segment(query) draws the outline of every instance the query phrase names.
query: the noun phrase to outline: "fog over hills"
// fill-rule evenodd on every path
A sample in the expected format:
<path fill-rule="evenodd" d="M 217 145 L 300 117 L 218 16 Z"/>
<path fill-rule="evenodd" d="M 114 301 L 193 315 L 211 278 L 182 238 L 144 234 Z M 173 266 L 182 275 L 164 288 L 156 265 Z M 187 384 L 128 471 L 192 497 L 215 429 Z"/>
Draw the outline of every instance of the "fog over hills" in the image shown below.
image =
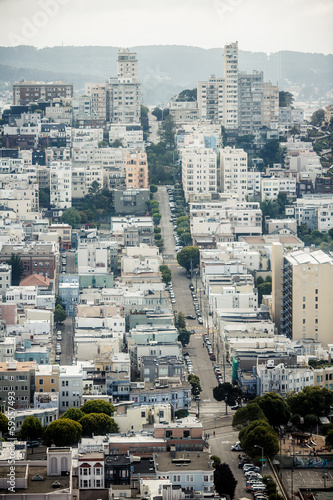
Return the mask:
<path fill-rule="evenodd" d="M 73 81 L 76 90 L 83 92 L 85 82 L 103 82 L 116 72 L 117 47 L 95 46 L 76 47 L 72 46 L 37 49 L 31 46 L 20 46 L 16 47 L 0 47 L 0 83 L 29 79 L 48 81 L 56 80 Z M 198 80 L 206 80 L 210 75 L 223 76 L 223 48 L 205 49 L 187 46 L 154 46 L 130 47 L 138 54 L 139 68 L 139 79 L 142 84 L 143 104 L 166 104 L 170 98 L 185 88 L 195 88 Z M 314 100 L 325 97 L 327 93 L 333 89 L 333 55 L 327 55 L 287 51 L 283 51 L 268 55 L 263 52 L 251 52 L 239 50 L 239 70 L 250 72 L 256 70 L 264 72 L 264 80 L 277 84 L 281 90 L 297 88 L 300 100 Z"/>

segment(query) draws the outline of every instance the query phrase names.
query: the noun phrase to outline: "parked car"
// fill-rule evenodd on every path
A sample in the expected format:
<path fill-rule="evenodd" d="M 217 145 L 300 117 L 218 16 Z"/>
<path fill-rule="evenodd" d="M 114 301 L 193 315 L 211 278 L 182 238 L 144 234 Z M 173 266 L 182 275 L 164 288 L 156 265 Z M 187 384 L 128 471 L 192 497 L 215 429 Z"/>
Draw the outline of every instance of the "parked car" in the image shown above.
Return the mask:
<path fill-rule="evenodd" d="M 195 316 L 191 315 L 187 315 L 186 318 L 187 319 L 195 320 L 196 319 Z"/>
<path fill-rule="evenodd" d="M 27 441 L 27 447 L 30 448 L 39 447 L 40 444 L 39 441 Z"/>
<path fill-rule="evenodd" d="M 201 326 L 203 323 L 203 321 L 201 317 L 198 317 L 198 322 Z"/>

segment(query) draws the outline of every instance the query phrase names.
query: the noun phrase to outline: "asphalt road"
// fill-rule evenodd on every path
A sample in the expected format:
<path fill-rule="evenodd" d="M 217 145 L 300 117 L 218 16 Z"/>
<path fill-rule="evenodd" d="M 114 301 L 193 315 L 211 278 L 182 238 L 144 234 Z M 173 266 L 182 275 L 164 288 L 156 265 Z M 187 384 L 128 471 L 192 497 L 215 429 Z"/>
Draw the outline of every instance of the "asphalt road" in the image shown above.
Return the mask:
<path fill-rule="evenodd" d="M 212 367 L 218 363 L 223 374 L 222 360 L 220 355 L 217 362 L 210 361 L 207 350 L 203 343 L 203 333 L 209 333 L 212 345 L 216 345 L 216 336 L 213 332 L 207 300 L 204 294 L 202 283 L 199 276 L 193 278 L 193 285 L 197 290 L 197 294 L 203 317 L 204 325 L 199 325 L 197 320 L 186 320 L 188 330 L 195 329 L 195 334 L 191 335 L 189 346 L 184 347 L 184 352 L 188 352 L 192 361 L 194 374 L 199 376 L 202 390 L 199 403 L 199 417 L 204 429 L 204 433 L 209 435 L 209 453 L 219 455 L 222 461 L 229 464 L 238 483 L 235 497 L 251 497 L 245 494 L 245 482 L 242 470 L 238 468 L 238 452 L 231 452 L 231 447 L 238 439 L 238 432 L 234 431 L 231 425 L 233 411 L 229 406 L 226 411 L 225 403 L 217 402 L 213 397 L 213 389 L 218 384 Z M 173 307 L 174 311 L 181 312 L 185 315 L 195 315 L 194 307 L 189 285 L 191 281 L 187 279 L 185 269 L 179 266 L 176 259 L 175 244 L 173 233 L 173 227 L 170 221 L 170 212 L 168 195 L 165 186 L 159 186 L 158 191 L 155 195 L 160 204 L 160 212 L 162 216 L 160 224 L 164 243 L 164 249 L 163 253 L 164 263 L 170 267 L 172 275 L 172 280 L 176 301 Z M 198 403 L 192 400 L 191 414 L 195 415 L 198 411 Z M 231 380 L 231 366 L 225 365 L 226 380 Z"/>

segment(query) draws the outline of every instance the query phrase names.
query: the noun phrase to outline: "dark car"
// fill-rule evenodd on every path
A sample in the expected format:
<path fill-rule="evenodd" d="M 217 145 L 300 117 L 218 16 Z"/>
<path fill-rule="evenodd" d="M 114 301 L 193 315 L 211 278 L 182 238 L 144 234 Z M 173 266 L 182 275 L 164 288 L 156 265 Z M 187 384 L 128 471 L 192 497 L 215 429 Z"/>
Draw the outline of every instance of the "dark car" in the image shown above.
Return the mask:
<path fill-rule="evenodd" d="M 30 448 L 39 447 L 40 444 L 39 441 L 27 441 L 27 447 Z"/>
<path fill-rule="evenodd" d="M 195 334 L 195 330 L 193 329 L 191 329 L 190 333 L 193 334 Z"/>

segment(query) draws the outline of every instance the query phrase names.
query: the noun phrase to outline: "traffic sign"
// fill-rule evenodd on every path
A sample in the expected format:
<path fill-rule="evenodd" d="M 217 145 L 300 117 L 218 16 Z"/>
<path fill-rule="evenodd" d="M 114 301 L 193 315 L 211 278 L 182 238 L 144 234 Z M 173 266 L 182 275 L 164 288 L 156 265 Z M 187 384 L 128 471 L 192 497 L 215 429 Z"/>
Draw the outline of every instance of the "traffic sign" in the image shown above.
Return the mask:
<path fill-rule="evenodd" d="M 263 459 L 259 459 L 260 462 L 265 462 L 266 460 L 264 457 Z"/>

